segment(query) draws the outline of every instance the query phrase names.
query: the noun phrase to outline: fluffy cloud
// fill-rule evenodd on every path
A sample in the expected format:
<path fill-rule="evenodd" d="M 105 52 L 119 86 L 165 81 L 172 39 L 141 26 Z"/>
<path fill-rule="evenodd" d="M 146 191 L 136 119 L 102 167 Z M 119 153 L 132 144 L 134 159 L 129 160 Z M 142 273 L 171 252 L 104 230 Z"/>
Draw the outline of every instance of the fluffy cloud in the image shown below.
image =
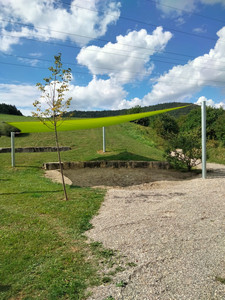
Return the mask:
<path fill-rule="evenodd" d="M 127 93 L 115 80 L 111 79 L 106 80 L 98 79 L 94 76 L 87 86 L 81 86 L 70 84 L 69 88 L 69 92 L 65 96 L 65 98 L 69 97 L 73 98 L 71 103 L 70 110 L 96 110 L 100 108 L 105 109 L 118 109 L 120 104 L 127 95 Z M 40 93 L 35 85 L 30 85 L 22 84 L 24 85 L 14 84 L 0 84 L 0 98 L 3 103 L 14 105 L 25 115 L 31 115 L 31 112 L 35 110 L 32 104 L 36 99 L 40 99 L 43 102 L 40 98 Z M 43 103 L 41 107 L 46 108 L 46 105 Z"/>
<path fill-rule="evenodd" d="M 212 107 L 217 108 L 221 108 L 225 109 L 225 101 L 217 103 L 211 99 L 208 99 L 204 96 L 203 96 L 199 97 L 199 98 L 195 104 L 200 105 L 201 105 L 203 101 L 206 101 L 206 105 Z"/>
<path fill-rule="evenodd" d="M 36 86 L 28 85 L 24 84 L 19 85 L 15 84 L 0 84 L 0 98 L 2 103 L 11 104 L 9 105 L 14 105 L 25 115 L 30 115 L 32 110 L 34 110 L 32 106 L 33 102 L 40 97 L 40 94 Z"/>
<path fill-rule="evenodd" d="M 71 85 L 68 95 L 72 97 L 73 99 L 71 103 L 71 109 L 82 110 L 92 110 L 101 108 L 104 109 L 110 109 L 114 107 L 118 109 L 118 105 L 120 104 L 124 97 L 126 97 L 127 93 L 122 87 L 122 86 L 118 84 L 116 80 L 112 79 L 104 80 L 98 79 L 94 76 L 87 86 L 79 86 Z"/>
<path fill-rule="evenodd" d="M 223 27 L 217 34 L 219 38 L 214 48 L 207 54 L 200 56 L 184 65 L 179 65 L 174 67 L 167 73 L 161 76 L 157 79 L 157 83 L 153 86 L 152 91 L 143 98 L 143 104 L 146 105 L 154 104 L 162 102 L 179 101 L 188 100 L 196 92 L 201 90 L 204 86 L 213 85 L 223 88 L 224 86 L 224 80 L 225 72 L 223 66 L 225 63 L 224 59 L 225 47 L 224 39 L 225 37 L 225 27 Z"/>
<path fill-rule="evenodd" d="M 84 3 L 80 0 L 73 0 L 70 6 L 66 7 L 60 6 L 60 2 L 53 0 L 45 1 L 47 0 L 0 0 L 1 11 L 0 12 L 0 17 L 6 21 L 0 21 L 0 31 L 2 36 L 0 40 L 0 51 L 9 51 L 11 46 L 19 42 L 21 37 L 34 37 L 41 40 L 59 39 L 64 41 L 68 39 L 79 44 L 87 44 L 91 39 L 96 38 L 105 34 L 107 30 L 108 25 L 117 21 L 120 15 L 120 4 L 110 0 L 103 3 L 104 14 L 97 12 L 99 2 L 98 0 L 88 1 Z M 23 25 L 19 25 L 19 23 L 25 23 L 34 27 L 32 29 Z M 9 19 L 14 20 L 11 23 L 7 21 Z M 87 9 L 82 9 L 83 6 Z"/>
<path fill-rule="evenodd" d="M 149 63 L 150 57 L 152 55 L 159 50 L 163 50 L 173 35 L 169 32 L 163 32 L 162 27 L 157 27 L 150 36 L 144 28 L 139 31 L 134 31 L 130 32 L 125 36 L 120 35 L 116 37 L 116 43 L 109 42 L 102 48 L 95 46 L 83 47 L 77 57 L 78 63 L 88 67 L 92 74 L 106 74 L 113 78 L 117 78 L 117 80 L 124 84 L 136 78 L 142 79 L 145 75 L 149 75 L 152 69 L 152 67 L 148 65 L 146 69 L 146 64 Z"/>

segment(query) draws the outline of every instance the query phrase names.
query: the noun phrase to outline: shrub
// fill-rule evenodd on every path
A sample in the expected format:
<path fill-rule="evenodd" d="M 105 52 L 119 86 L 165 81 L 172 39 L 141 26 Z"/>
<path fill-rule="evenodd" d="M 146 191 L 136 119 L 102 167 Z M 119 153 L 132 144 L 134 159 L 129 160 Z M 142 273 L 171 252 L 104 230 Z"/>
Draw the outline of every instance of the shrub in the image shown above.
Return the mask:
<path fill-rule="evenodd" d="M 4 122 L 1 122 L 0 125 L 0 136 L 10 136 L 11 134 L 11 132 L 19 132 L 21 131 L 17 128 Z"/>
<path fill-rule="evenodd" d="M 199 164 L 201 161 L 201 140 L 197 131 L 193 131 L 189 133 L 183 132 L 182 132 L 175 136 L 169 141 L 168 146 L 168 147 L 165 152 L 165 156 L 170 165 L 177 169 L 186 169 L 189 171 L 195 166 Z"/>
<path fill-rule="evenodd" d="M 176 119 L 168 114 L 164 114 L 155 118 L 153 126 L 155 128 L 158 135 L 167 140 L 168 140 L 173 136 L 179 133 L 179 127 L 177 122 Z"/>

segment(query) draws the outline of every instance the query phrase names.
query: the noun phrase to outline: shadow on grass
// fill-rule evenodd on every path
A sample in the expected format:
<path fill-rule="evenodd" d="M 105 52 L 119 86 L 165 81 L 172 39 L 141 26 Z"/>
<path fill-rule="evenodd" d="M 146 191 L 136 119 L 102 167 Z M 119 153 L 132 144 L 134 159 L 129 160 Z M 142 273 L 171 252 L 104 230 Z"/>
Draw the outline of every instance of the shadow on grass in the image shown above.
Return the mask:
<path fill-rule="evenodd" d="M 91 159 L 94 161 L 99 160 L 125 160 L 130 161 L 128 160 L 141 161 L 157 161 L 154 159 L 152 159 L 148 157 L 143 156 L 129 152 L 125 151 L 124 151 L 120 153 L 115 155 L 107 155 L 107 152 L 106 152 L 101 156 L 95 159 Z"/>
<path fill-rule="evenodd" d="M 0 285 L 0 292 L 5 292 L 11 289 L 11 285 Z"/>
<path fill-rule="evenodd" d="M 29 191 L 17 192 L 1 193 L 0 194 L 1 195 L 17 195 L 22 194 L 20 195 L 25 194 L 31 194 L 35 195 L 43 193 L 58 193 L 60 192 L 61 194 L 62 190 L 55 190 L 53 191 Z"/>

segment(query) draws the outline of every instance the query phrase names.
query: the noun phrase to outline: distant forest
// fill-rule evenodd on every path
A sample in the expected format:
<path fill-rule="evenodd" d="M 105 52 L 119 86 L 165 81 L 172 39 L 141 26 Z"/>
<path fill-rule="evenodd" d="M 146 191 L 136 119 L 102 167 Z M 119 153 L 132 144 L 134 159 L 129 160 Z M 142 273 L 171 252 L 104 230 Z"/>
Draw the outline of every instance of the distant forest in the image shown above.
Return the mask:
<path fill-rule="evenodd" d="M 11 105 L 3 103 L 0 103 L 0 113 L 3 114 L 18 115 L 22 116 L 22 113 L 14 106 L 16 105 Z"/>
<path fill-rule="evenodd" d="M 132 109 L 123 109 L 121 110 L 113 110 L 93 111 L 80 111 L 76 110 L 68 112 L 64 114 L 65 117 L 86 118 L 104 117 L 121 115 L 125 115 L 131 113 L 132 113 Z M 141 112 L 145 112 L 152 111 L 160 110 L 177 107 L 181 106 L 190 105 L 190 106 L 180 110 L 171 111 L 169 114 L 175 117 L 179 117 L 179 116 L 188 114 L 192 109 L 196 107 L 197 106 L 191 103 L 186 103 L 172 102 L 174 103 L 169 103 L 159 104 L 151 106 L 141 107 Z"/>

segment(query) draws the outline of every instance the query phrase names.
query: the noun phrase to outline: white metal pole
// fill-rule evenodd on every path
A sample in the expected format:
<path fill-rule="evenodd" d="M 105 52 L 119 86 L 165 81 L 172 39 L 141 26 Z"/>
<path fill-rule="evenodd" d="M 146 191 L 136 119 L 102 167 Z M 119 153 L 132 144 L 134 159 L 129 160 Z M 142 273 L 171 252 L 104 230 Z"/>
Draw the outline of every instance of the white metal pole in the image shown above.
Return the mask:
<path fill-rule="evenodd" d="M 15 167 L 15 132 L 11 132 L 11 153 L 12 167 Z"/>
<path fill-rule="evenodd" d="M 106 147 L 105 136 L 105 127 L 103 127 L 103 153 L 107 152 L 106 151 Z"/>
<path fill-rule="evenodd" d="M 202 132 L 202 178 L 205 179 L 206 177 L 206 102 L 204 99 L 202 102 L 201 114 Z"/>

